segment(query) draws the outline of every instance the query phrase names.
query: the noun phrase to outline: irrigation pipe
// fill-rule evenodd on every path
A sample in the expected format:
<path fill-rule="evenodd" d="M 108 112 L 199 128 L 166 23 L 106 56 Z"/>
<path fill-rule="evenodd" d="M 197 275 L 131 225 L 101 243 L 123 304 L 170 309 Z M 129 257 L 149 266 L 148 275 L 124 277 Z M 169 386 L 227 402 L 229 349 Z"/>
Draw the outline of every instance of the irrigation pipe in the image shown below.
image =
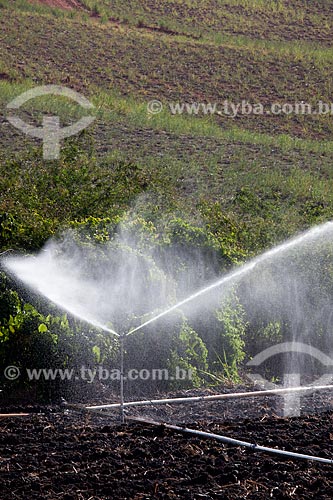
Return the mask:
<path fill-rule="evenodd" d="M 217 434 L 197 430 L 165 423 L 157 422 L 153 420 L 132 417 L 127 419 L 145 424 L 162 427 L 186 434 L 190 434 L 198 437 L 214 439 L 221 442 L 237 446 L 241 446 L 249 448 L 255 451 L 259 451 L 276 454 L 288 457 L 315 461 L 333 465 L 333 460 L 315 456 L 303 454 L 257 445 L 256 443 L 252 443 L 231 438 Z"/>
<path fill-rule="evenodd" d="M 68 411 L 69 410 L 77 411 L 79 413 L 86 413 L 84 414 L 90 413 L 90 414 L 94 413 L 103 418 L 111 417 L 115 418 L 115 414 L 113 412 L 109 412 L 105 411 L 101 412 L 100 410 L 87 410 L 85 406 L 81 404 L 77 404 L 69 403 L 67 401 L 62 403 L 64 410 Z M 119 425 L 119 422 L 117 422 L 117 425 Z"/>
<path fill-rule="evenodd" d="M 333 389 L 333 385 L 326 385 L 322 386 L 311 386 L 295 387 L 257 391 L 221 394 L 206 396 L 202 396 L 179 398 L 158 399 L 152 400 L 133 401 L 120 403 L 115 403 L 106 405 L 90 406 L 84 407 L 88 410 L 92 410 L 115 409 L 136 406 L 143 406 L 169 404 L 177 403 L 181 404 L 188 403 L 229 399 L 253 397 L 261 397 L 273 395 L 280 395 L 292 393 L 302 393 Z"/>

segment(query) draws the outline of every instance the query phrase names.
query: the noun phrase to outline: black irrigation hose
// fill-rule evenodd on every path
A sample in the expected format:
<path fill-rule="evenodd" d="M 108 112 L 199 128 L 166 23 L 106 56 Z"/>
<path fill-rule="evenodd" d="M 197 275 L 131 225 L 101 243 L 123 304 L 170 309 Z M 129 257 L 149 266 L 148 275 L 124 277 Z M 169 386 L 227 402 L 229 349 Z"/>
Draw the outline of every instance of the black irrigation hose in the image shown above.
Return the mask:
<path fill-rule="evenodd" d="M 158 422 L 153 420 L 134 417 L 126 417 L 126 420 L 130 420 L 150 425 L 162 427 L 186 434 L 190 434 L 198 437 L 214 439 L 221 442 L 237 446 L 241 446 L 249 448 L 255 451 L 261 451 L 276 454 L 293 458 L 310 460 L 333 465 L 333 460 L 315 456 L 297 453 L 263 446 L 231 438 L 217 434 L 197 430 L 165 423 Z"/>

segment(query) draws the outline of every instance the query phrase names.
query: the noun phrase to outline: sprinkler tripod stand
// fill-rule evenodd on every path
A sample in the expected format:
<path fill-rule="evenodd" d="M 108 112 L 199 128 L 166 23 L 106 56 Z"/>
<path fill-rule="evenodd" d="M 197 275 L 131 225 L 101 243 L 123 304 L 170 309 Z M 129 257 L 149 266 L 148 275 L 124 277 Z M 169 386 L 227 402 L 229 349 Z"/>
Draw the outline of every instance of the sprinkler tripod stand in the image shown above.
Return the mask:
<path fill-rule="evenodd" d="M 122 333 L 119 338 L 120 342 L 120 414 L 121 422 L 123 425 L 125 421 L 124 402 L 124 343 L 126 334 Z"/>

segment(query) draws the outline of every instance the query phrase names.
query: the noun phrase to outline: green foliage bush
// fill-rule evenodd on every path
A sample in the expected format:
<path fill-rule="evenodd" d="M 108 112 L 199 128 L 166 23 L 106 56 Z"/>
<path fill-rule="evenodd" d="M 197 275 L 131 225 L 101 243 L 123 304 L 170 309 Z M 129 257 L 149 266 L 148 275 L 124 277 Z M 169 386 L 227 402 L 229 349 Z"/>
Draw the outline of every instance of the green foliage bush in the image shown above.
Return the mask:
<path fill-rule="evenodd" d="M 84 334 L 78 322 L 74 321 L 69 322 L 66 315 L 42 314 L 33 305 L 23 302 L 6 277 L 1 272 L 0 289 L 0 367 L 0 385 L 5 394 L 9 395 L 14 394 L 18 388 L 26 389 L 28 393 L 33 389 L 36 398 L 43 400 L 56 400 L 62 395 L 84 392 L 84 388 L 74 380 L 46 380 L 42 377 L 37 381 L 29 380 L 26 369 L 68 369 L 79 370 L 81 366 L 92 367 L 97 363 L 95 357 L 97 347 L 100 354 L 100 361 L 108 360 L 114 356 L 116 349 L 114 344 L 110 343 L 110 339 L 91 328 L 87 327 Z M 18 380 L 12 381 L 7 380 L 4 375 L 4 367 L 13 365 L 20 369 L 21 375 Z"/>

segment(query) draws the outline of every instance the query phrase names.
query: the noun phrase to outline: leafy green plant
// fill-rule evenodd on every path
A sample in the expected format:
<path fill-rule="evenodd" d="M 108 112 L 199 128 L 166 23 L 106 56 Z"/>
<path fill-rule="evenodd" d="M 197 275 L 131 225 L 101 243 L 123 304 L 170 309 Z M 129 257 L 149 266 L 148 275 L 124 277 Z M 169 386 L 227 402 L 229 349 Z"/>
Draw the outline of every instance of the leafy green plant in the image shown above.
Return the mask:
<path fill-rule="evenodd" d="M 221 306 L 216 312 L 217 319 L 221 326 L 219 345 L 219 349 L 215 351 L 217 359 L 214 364 L 214 368 L 218 371 L 222 366 L 222 371 L 225 376 L 234 380 L 238 378 L 238 369 L 245 356 L 245 339 L 247 323 L 245 317 L 245 311 L 234 291 L 223 302 Z M 221 359 L 221 352 L 223 356 Z"/>
<path fill-rule="evenodd" d="M 203 371 L 203 374 L 207 376 L 212 382 L 212 385 L 219 385 L 228 382 L 237 383 L 241 381 L 238 371 L 239 367 L 239 363 L 235 358 L 230 361 L 227 358 L 225 350 L 223 350 L 223 359 L 216 351 L 215 354 L 217 360 L 214 364 L 214 372 L 208 371 Z"/>
<path fill-rule="evenodd" d="M 208 351 L 203 341 L 194 329 L 189 326 L 186 321 L 183 321 L 180 332 L 177 336 L 174 336 L 173 344 L 174 344 L 169 355 L 168 366 L 171 373 L 176 373 L 176 367 L 180 368 L 191 374 L 191 377 L 185 382 L 175 380 L 171 382 L 171 387 L 175 388 L 198 387 L 202 385 L 204 381 L 201 374 L 205 373 L 208 367 Z"/>

